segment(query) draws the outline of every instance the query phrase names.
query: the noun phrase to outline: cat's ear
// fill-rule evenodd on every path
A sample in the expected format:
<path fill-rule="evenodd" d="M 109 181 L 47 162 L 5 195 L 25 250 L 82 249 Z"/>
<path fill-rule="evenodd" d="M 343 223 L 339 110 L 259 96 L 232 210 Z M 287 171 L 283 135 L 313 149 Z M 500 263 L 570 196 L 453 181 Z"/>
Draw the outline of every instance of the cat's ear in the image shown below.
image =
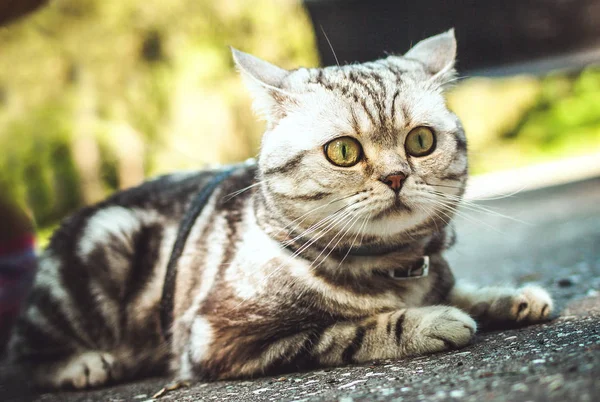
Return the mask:
<path fill-rule="evenodd" d="M 231 48 L 233 58 L 236 65 L 239 70 L 246 78 L 250 78 L 262 87 L 274 89 L 275 88 L 281 89 L 282 82 L 289 73 L 287 70 L 283 69 L 247 53 L 245 53 L 234 48 Z"/>
<path fill-rule="evenodd" d="M 234 48 L 231 48 L 233 59 L 246 84 L 254 99 L 253 106 L 257 113 L 264 117 L 267 121 L 272 122 L 280 118 L 284 115 L 284 101 L 289 93 L 283 89 L 283 82 L 290 72 L 247 53 L 242 52 Z"/>
<path fill-rule="evenodd" d="M 435 78 L 440 80 L 449 79 L 455 75 L 454 65 L 456 56 L 457 45 L 453 28 L 445 32 L 420 41 L 407 52 L 403 57 L 414 59 L 423 63 L 427 69 Z"/>

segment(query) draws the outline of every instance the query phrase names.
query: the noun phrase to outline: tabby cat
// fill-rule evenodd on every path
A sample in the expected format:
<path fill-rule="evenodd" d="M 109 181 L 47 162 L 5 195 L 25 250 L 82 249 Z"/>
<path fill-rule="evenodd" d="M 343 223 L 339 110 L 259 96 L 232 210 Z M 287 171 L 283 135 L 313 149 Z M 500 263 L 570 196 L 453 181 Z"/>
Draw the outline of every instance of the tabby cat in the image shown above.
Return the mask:
<path fill-rule="evenodd" d="M 158 372 L 170 372 L 178 379 L 228 379 L 418 355 L 463 347 L 475 336 L 476 321 L 533 323 L 549 317 L 553 302 L 545 290 L 531 285 L 518 289 L 457 284 L 441 253 L 454 242 L 449 223 L 464 191 L 467 178 L 466 136 L 457 117 L 445 107 L 444 90 L 455 78 L 456 41 L 452 30 L 419 42 L 403 56 L 391 56 L 369 63 L 287 71 L 234 49 L 234 60 L 255 99 L 254 107 L 268 122 L 257 161 L 214 170 L 166 175 L 117 194 L 66 219 L 41 257 L 33 291 L 9 345 L 12 360 L 26 369 L 39 386 L 86 388 Z M 191 208 L 199 208 L 198 216 L 188 214 Z M 187 219 L 189 231 L 182 229 Z"/>

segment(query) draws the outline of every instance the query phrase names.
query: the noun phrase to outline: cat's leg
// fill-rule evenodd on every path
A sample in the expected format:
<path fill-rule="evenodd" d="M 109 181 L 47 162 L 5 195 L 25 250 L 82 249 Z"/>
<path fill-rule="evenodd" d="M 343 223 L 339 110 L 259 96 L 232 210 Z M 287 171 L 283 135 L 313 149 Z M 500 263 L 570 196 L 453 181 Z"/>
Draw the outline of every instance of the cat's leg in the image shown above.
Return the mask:
<path fill-rule="evenodd" d="M 324 331 L 314 349 L 314 354 L 320 364 L 330 366 L 351 363 L 362 363 L 374 360 L 420 355 L 464 347 L 469 343 L 476 331 L 477 326 L 473 319 L 463 312 L 456 308 L 444 306 L 428 306 L 430 307 L 411 308 L 390 313 L 380 314 L 357 323 L 351 322 L 344 322 L 335 324 Z"/>
<path fill-rule="evenodd" d="M 449 303 L 467 312 L 478 320 L 489 324 L 507 322 L 532 323 L 547 320 L 553 309 L 553 300 L 546 290 L 538 286 L 530 285 L 519 288 L 495 286 L 487 287 L 480 287 L 464 282 L 458 282 L 448 296 Z"/>
<path fill-rule="evenodd" d="M 98 344 L 77 321 L 78 315 L 68 300 L 61 299 L 62 289 L 51 290 L 40 287 L 33 289 L 28 305 L 19 318 L 12 335 L 8 351 L 11 364 L 22 370 L 36 386 L 44 388 L 60 388 L 65 387 L 78 389 L 102 385 L 111 380 L 118 380 L 123 373 L 116 358 L 110 352 L 98 348 Z"/>
<path fill-rule="evenodd" d="M 143 224 L 132 211 L 117 206 L 100 210 L 91 216 L 77 215 L 54 236 L 49 248 L 40 256 L 39 267 L 31 293 L 16 325 L 9 347 L 9 355 L 13 364 L 24 368 L 38 386 L 54 388 L 63 387 L 86 388 L 120 380 L 158 367 L 159 359 L 165 354 L 158 350 L 162 341 L 156 327 L 156 311 L 161 293 L 160 276 L 154 275 L 155 263 L 160 260 L 162 229 L 159 225 Z"/>
<path fill-rule="evenodd" d="M 36 386 L 44 388 L 59 388 L 66 387 L 79 389 L 101 385 L 111 380 L 117 380 L 122 376 L 121 368 L 116 359 L 111 353 L 94 349 L 92 345 L 86 346 L 87 342 L 71 332 L 72 327 L 57 328 L 46 321 L 42 321 L 36 308 L 30 308 L 18 321 L 9 346 L 9 355 L 10 361 L 24 372 Z M 55 316 L 60 316 L 61 312 L 57 312 Z"/>
<path fill-rule="evenodd" d="M 380 359 L 398 358 L 437 352 L 463 347 L 469 343 L 476 330 L 476 323 L 470 316 L 457 308 L 446 306 L 429 306 L 382 313 L 358 321 L 343 321 L 318 329 L 310 329 L 282 337 L 278 337 L 268 331 L 245 331 L 240 329 L 238 334 L 250 334 L 254 335 L 220 336 L 213 338 L 215 331 L 203 325 L 201 341 L 196 342 L 203 348 L 194 348 L 196 334 L 192 333 L 188 348 L 178 372 L 179 379 L 188 379 L 195 376 L 217 379 L 229 379 L 324 366 L 335 366 L 352 363 L 362 363 Z"/>

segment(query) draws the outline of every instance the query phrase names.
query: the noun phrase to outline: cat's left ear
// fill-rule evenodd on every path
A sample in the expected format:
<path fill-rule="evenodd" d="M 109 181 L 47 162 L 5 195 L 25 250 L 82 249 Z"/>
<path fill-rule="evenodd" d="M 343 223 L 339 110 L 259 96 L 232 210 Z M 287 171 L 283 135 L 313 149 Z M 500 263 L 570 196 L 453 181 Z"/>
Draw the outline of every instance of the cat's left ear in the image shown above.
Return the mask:
<path fill-rule="evenodd" d="M 283 89 L 283 82 L 290 72 L 247 53 L 242 52 L 234 48 L 231 48 L 233 59 L 245 82 L 254 99 L 253 107 L 257 112 L 269 122 L 273 122 L 280 118 L 284 115 L 284 100 L 289 93 Z"/>
<path fill-rule="evenodd" d="M 455 75 L 454 64 L 455 64 L 457 44 L 453 28 L 445 32 L 420 41 L 407 52 L 403 57 L 414 59 L 423 63 L 428 71 L 432 74 L 435 79 L 442 81 L 446 81 Z"/>

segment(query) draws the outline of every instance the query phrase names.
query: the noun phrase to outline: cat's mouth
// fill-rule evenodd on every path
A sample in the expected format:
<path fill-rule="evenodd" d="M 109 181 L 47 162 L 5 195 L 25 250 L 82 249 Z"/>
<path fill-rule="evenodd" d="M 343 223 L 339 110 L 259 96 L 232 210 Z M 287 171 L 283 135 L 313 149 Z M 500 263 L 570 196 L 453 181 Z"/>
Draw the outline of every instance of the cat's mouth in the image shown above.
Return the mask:
<path fill-rule="evenodd" d="M 396 216 L 399 214 L 403 214 L 412 213 L 412 208 L 403 200 L 401 195 L 397 194 L 394 198 L 392 202 L 385 207 L 372 218 L 374 220 L 385 218 L 391 216 Z"/>
<path fill-rule="evenodd" d="M 399 194 L 395 196 L 393 207 L 391 208 L 398 210 L 404 210 L 410 212 L 412 212 L 412 210 L 406 203 L 402 201 L 401 197 Z"/>

